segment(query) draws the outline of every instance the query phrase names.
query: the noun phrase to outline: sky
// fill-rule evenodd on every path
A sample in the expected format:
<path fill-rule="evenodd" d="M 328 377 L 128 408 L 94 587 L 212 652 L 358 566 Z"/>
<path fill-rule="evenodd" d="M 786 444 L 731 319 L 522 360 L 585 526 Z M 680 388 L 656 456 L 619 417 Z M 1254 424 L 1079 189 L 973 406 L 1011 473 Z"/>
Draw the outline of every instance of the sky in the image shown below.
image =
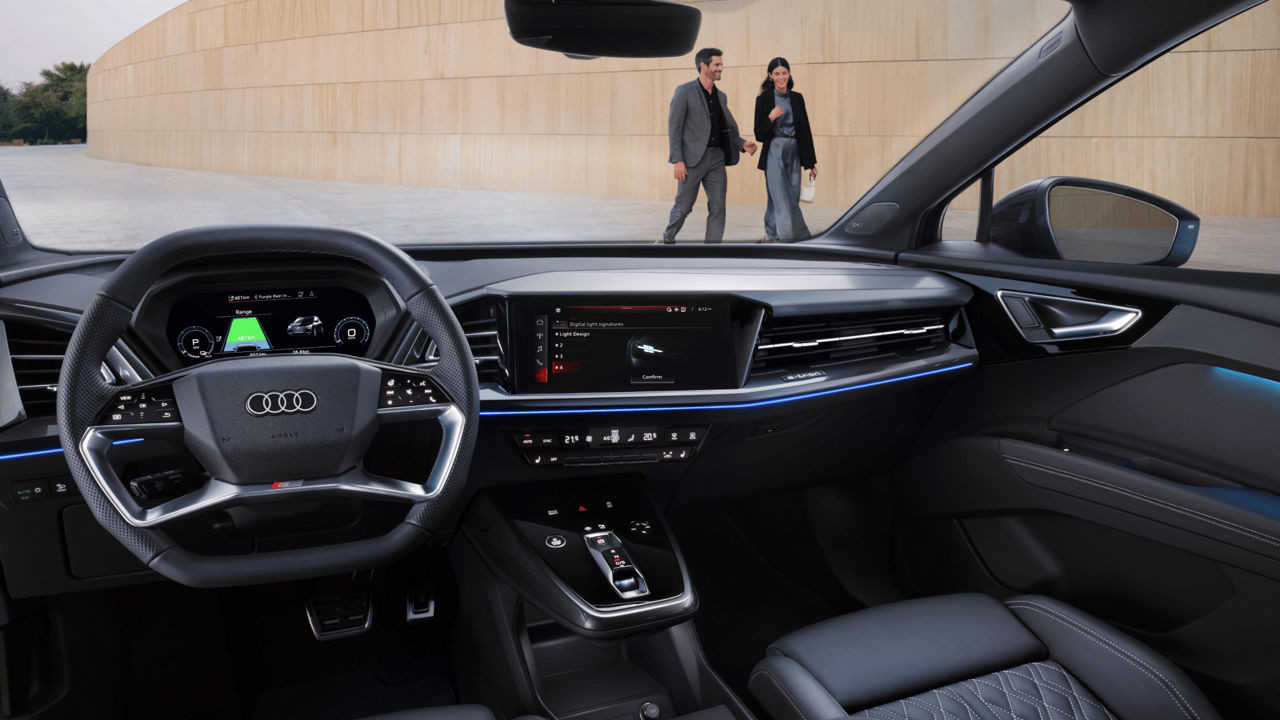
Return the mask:
<path fill-rule="evenodd" d="M 5 38 L 0 44 L 0 83 L 14 90 L 22 83 L 39 79 L 39 71 L 61 61 L 92 63 L 112 46 L 163 13 L 181 4 L 182 0 L 0 0 L 0 27 L 5 28 Z"/>

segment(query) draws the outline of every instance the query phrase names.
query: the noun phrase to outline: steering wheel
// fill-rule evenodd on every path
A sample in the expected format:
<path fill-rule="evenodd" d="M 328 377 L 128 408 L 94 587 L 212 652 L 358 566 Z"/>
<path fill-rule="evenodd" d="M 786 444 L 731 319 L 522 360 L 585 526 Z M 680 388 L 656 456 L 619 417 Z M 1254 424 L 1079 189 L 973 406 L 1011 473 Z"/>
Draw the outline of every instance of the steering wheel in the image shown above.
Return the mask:
<path fill-rule="evenodd" d="M 59 380 L 57 418 L 65 457 L 73 477 L 96 520 L 148 567 L 182 584 L 200 588 L 255 584 L 320 576 L 384 564 L 424 543 L 463 494 L 478 426 L 479 390 L 473 359 L 464 333 L 449 305 L 421 267 L 399 249 L 366 233 L 324 228 L 235 226 L 184 230 L 149 243 L 120 265 L 89 304 L 71 338 Z M 398 293 L 411 317 L 439 347 L 440 363 L 427 371 L 341 355 L 273 355 L 213 360 L 128 387 L 106 383 L 99 369 L 151 286 L 174 266 L 195 260 L 266 252 L 346 259 L 372 268 Z M 202 555 L 181 546 L 160 526 L 181 516 L 253 503 L 307 500 L 336 496 L 398 501 L 408 504 L 404 520 L 382 536 L 336 544 L 240 555 Z M 157 504 L 138 500 L 112 465 L 139 440 L 180 441 L 211 477 L 204 485 Z M 381 424 L 435 420 L 441 429 L 441 447 L 431 467 L 422 468 L 422 483 L 380 477 L 360 465 Z"/>

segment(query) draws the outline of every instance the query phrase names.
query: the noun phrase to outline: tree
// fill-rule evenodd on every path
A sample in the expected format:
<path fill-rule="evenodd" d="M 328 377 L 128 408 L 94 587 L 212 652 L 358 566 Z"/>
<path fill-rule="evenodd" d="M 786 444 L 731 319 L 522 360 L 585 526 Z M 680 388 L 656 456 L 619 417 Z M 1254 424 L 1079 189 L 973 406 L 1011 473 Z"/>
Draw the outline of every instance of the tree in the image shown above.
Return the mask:
<path fill-rule="evenodd" d="M 0 142 L 9 141 L 12 137 L 12 132 L 11 107 L 13 102 L 14 94 L 4 85 L 0 84 Z"/>
<path fill-rule="evenodd" d="M 87 77 L 90 65 L 86 63 L 61 62 L 49 69 L 41 70 L 41 82 L 23 84 L 18 94 L 5 101 L 11 130 L 8 137 L 24 139 L 28 141 L 53 141 L 86 137 Z"/>

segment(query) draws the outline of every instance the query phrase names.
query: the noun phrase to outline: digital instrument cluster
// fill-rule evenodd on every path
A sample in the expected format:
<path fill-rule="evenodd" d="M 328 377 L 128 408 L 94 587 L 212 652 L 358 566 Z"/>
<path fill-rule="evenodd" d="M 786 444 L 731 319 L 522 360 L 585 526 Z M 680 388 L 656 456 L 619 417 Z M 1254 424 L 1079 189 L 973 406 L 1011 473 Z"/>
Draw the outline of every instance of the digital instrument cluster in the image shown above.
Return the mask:
<path fill-rule="evenodd" d="M 322 286 L 318 287 L 218 291 L 204 292 L 183 298 L 172 305 L 167 325 L 167 337 L 182 363 L 188 365 L 219 357 L 273 353 L 335 352 L 358 356 L 366 355 L 373 335 L 375 320 L 368 299 L 359 292 L 343 287 Z"/>

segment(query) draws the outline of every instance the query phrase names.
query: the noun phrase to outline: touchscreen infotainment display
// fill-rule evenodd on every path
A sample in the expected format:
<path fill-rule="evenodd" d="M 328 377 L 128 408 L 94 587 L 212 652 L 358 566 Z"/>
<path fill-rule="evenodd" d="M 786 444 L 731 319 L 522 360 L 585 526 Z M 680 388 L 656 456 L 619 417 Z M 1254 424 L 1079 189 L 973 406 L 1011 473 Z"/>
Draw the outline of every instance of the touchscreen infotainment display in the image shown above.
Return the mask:
<path fill-rule="evenodd" d="M 360 293 L 341 287 L 306 287 L 302 288 L 269 288 L 206 292 L 188 296 L 173 305 L 168 322 L 169 342 L 183 363 L 189 365 L 212 358 L 243 354 L 329 352 L 363 355 L 368 349 L 374 327 L 374 319 L 368 300 Z"/>
<path fill-rule="evenodd" d="M 521 321 L 530 327 L 521 349 L 522 391 L 529 392 L 707 389 L 736 386 L 727 301 L 692 300 L 685 302 L 597 303 L 562 301 L 538 302 L 527 308 Z"/>

